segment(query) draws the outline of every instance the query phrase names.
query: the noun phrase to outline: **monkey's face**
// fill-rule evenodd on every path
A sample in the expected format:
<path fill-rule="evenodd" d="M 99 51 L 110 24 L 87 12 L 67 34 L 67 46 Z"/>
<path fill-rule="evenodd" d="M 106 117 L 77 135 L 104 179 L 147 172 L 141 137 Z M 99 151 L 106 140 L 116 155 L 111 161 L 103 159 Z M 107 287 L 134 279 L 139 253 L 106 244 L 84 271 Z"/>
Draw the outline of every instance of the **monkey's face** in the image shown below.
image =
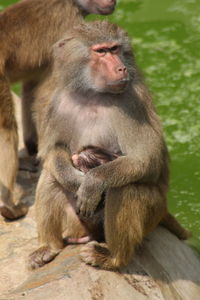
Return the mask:
<path fill-rule="evenodd" d="M 135 73 L 134 57 L 133 57 L 131 45 L 126 32 L 114 24 L 105 21 L 103 22 L 97 21 L 93 22 L 83 23 L 75 27 L 68 34 L 65 38 L 55 44 L 54 48 L 55 70 L 59 77 L 60 85 L 67 88 L 72 91 L 87 94 L 89 91 L 93 93 L 100 93 L 121 94 L 130 86 L 134 79 Z"/>
<path fill-rule="evenodd" d="M 128 71 L 121 58 L 122 56 L 122 45 L 116 42 L 106 42 L 99 44 L 93 45 L 90 50 L 91 52 L 91 57 L 89 65 L 90 70 L 90 74 L 92 85 L 95 90 L 99 92 L 122 93 L 126 88 L 129 80 Z"/>
<path fill-rule="evenodd" d="M 114 11 L 116 3 L 116 0 L 75 0 L 75 1 L 81 8 L 84 11 L 88 14 L 90 13 L 97 14 L 106 15 L 110 14 Z"/>

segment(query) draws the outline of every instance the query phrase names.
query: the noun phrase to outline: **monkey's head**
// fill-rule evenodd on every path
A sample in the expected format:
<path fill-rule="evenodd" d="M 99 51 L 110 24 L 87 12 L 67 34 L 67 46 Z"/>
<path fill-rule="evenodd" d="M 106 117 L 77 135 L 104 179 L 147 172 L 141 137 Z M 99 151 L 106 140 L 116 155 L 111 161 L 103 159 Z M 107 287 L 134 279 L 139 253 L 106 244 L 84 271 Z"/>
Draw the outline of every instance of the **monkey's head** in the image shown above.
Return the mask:
<path fill-rule="evenodd" d="M 60 74 L 59 79 L 63 80 L 61 84 L 68 87 L 72 91 L 80 91 L 81 93 L 90 91 L 98 93 L 112 93 L 116 94 L 124 92 L 134 78 L 135 70 L 133 59 L 132 49 L 126 32 L 116 25 L 105 21 L 95 21 L 97 22 L 84 23 L 76 27 L 68 33 L 65 39 L 58 42 L 54 47 L 55 67 L 57 74 Z"/>
<path fill-rule="evenodd" d="M 106 15 L 110 14 L 114 11 L 116 3 L 116 0 L 74 0 L 76 4 L 80 7 L 85 14 L 90 14 L 88 13 L 97 14 Z"/>

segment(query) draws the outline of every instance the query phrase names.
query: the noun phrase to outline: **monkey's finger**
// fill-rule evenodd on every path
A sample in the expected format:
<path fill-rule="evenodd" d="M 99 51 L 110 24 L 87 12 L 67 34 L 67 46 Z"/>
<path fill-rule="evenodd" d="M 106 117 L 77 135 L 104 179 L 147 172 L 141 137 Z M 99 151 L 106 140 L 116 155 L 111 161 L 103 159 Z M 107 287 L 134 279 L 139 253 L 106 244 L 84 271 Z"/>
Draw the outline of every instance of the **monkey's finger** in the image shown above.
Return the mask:
<path fill-rule="evenodd" d="M 78 199 L 76 205 L 76 213 L 79 215 L 83 209 L 83 204 L 81 199 Z"/>
<path fill-rule="evenodd" d="M 80 217 L 81 218 L 85 218 L 87 219 L 93 216 L 94 212 L 93 207 L 92 209 L 91 205 L 87 205 L 87 202 L 83 201 L 85 202 L 81 203 L 78 214 Z"/>
<path fill-rule="evenodd" d="M 80 212 L 80 217 L 87 218 L 88 219 L 90 215 L 90 211 L 86 209 L 85 205 L 83 205 L 82 207 L 81 205 Z"/>
<path fill-rule="evenodd" d="M 85 206 L 84 201 L 80 200 L 77 202 L 76 208 L 76 212 L 79 216 L 83 216 L 84 218 L 85 214 Z"/>
<path fill-rule="evenodd" d="M 88 219 L 92 218 L 94 214 L 94 211 L 92 210 L 93 211 L 89 210 L 85 212 L 85 217 Z"/>
<path fill-rule="evenodd" d="M 95 212 L 96 206 L 97 205 L 93 206 L 95 205 L 91 205 L 91 203 L 88 203 L 88 205 L 86 205 L 85 210 L 85 215 L 88 219 L 93 217 Z"/>

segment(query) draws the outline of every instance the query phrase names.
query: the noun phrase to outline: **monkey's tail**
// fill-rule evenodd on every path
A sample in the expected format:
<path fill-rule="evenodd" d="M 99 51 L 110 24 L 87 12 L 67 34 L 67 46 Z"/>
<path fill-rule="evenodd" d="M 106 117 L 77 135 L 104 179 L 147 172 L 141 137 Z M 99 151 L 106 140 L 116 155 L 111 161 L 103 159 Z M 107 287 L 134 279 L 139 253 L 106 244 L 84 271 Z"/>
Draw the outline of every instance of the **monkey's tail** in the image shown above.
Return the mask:
<path fill-rule="evenodd" d="M 169 213 L 163 218 L 163 220 L 159 223 L 162 225 L 167 228 L 170 232 L 174 233 L 180 240 L 185 240 L 192 236 L 191 232 L 188 231 L 180 225 L 180 224 L 176 219 L 174 216 Z"/>

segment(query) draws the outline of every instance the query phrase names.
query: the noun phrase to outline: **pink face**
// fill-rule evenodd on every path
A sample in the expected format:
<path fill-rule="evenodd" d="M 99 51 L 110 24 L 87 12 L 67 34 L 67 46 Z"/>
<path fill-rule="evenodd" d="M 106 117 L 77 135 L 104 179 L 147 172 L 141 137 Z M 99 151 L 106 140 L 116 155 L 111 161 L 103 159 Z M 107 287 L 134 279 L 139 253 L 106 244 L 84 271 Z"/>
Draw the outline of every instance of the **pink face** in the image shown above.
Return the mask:
<path fill-rule="evenodd" d="M 110 14 L 114 11 L 116 3 L 116 0 L 75 0 L 76 3 L 87 13 L 106 15 Z"/>
<path fill-rule="evenodd" d="M 127 85 L 128 81 L 128 72 L 126 67 L 121 60 L 120 56 L 121 52 L 121 46 L 117 43 L 112 42 L 108 43 L 104 43 L 95 45 L 91 47 L 91 61 L 90 65 L 91 69 L 91 77 L 93 78 L 94 86 L 100 91 L 107 91 L 113 93 L 119 93 L 123 92 Z"/>

